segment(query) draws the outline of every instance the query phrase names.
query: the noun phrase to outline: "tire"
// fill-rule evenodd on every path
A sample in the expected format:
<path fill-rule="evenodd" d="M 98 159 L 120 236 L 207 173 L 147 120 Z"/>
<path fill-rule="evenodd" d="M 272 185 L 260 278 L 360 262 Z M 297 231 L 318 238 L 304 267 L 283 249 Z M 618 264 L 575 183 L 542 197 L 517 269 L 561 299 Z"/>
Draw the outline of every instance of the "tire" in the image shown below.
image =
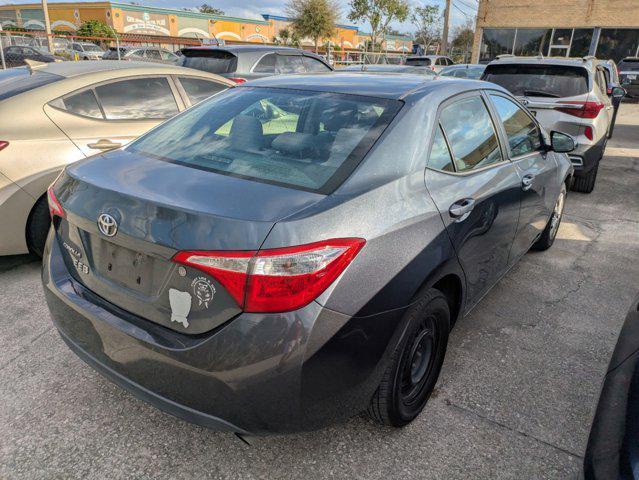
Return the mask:
<path fill-rule="evenodd" d="M 438 290 L 430 288 L 421 295 L 418 301 L 409 308 L 404 317 L 405 331 L 401 341 L 391 358 L 391 363 L 384 373 L 382 380 L 371 400 L 367 412 L 373 420 L 383 425 L 402 427 L 414 420 L 422 411 L 432 392 L 437 380 L 444 360 L 450 327 L 450 310 L 446 297 Z"/>
<path fill-rule="evenodd" d="M 562 184 L 561 190 L 552 213 L 545 228 L 540 237 L 531 247 L 533 250 L 542 251 L 549 249 L 553 244 L 563 216 L 563 212 L 565 204 L 565 200 L 567 193 L 566 185 Z"/>
<path fill-rule="evenodd" d="M 26 234 L 27 244 L 31 252 L 34 253 L 40 257 L 42 257 L 47 236 L 50 225 L 50 218 L 46 196 L 42 196 L 36 203 L 29 216 Z"/>
<path fill-rule="evenodd" d="M 578 176 L 576 174 L 571 188 L 574 191 L 582 193 L 590 193 L 593 191 L 598 171 L 599 163 L 598 161 L 594 168 L 591 169 L 587 174 Z"/>

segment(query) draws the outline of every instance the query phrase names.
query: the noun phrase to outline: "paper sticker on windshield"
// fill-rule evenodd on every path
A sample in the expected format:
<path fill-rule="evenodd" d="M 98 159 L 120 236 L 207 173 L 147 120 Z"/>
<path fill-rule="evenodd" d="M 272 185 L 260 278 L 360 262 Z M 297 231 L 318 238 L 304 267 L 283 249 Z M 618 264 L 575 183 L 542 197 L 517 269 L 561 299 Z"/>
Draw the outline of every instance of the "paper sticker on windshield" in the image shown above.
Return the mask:
<path fill-rule="evenodd" d="M 209 280 L 205 277 L 199 276 L 194 279 L 191 284 L 194 294 L 198 300 L 198 306 L 204 305 L 205 309 L 209 307 L 209 303 L 212 301 L 214 296 L 216 292 L 215 288 Z"/>
<path fill-rule="evenodd" d="M 171 321 L 174 322 L 181 323 L 186 328 L 188 328 L 189 324 L 187 317 L 190 311 L 192 298 L 190 293 L 181 291 L 171 288 L 169 291 L 169 297 L 171 309 Z"/>

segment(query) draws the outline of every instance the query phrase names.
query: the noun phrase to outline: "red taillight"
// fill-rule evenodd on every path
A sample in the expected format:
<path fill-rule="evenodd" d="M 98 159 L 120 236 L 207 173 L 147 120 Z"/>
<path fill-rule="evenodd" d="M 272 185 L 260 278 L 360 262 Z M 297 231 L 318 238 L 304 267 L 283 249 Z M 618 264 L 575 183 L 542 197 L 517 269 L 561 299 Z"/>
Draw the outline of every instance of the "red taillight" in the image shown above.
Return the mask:
<path fill-rule="evenodd" d="M 7 141 L 1 141 L 0 139 L 0 151 L 7 147 L 9 144 L 9 142 Z"/>
<path fill-rule="evenodd" d="M 63 218 L 65 217 L 65 213 L 53 190 L 53 186 L 50 186 L 47 191 L 47 196 L 49 208 L 50 215 L 53 220 L 53 216 L 58 216 Z"/>
<path fill-rule="evenodd" d="M 199 269 L 217 279 L 231 295 L 242 309 L 247 312 L 281 312 L 294 310 L 303 307 L 319 296 L 344 270 L 365 244 L 365 240 L 357 238 L 327 240 L 305 245 L 257 251 L 223 252 L 192 251 L 180 252 L 174 256 L 174 261 Z"/>
<path fill-rule="evenodd" d="M 229 81 L 230 80 L 238 84 L 243 83 L 245 83 L 247 80 L 245 78 L 239 77 L 229 77 Z"/>
<path fill-rule="evenodd" d="M 592 127 L 588 126 L 586 126 L 584 132 L 584 134 L 588 139 L 592 141 L 594 136 L 593 135 L 593 131 Z"/>
<path fill-rule="evenodd" d="M 555 109 L 562 112 L 581 118 L 595 119 L 604 107 L 604 103 L 587 101 L 588 102 L 568 101 L 566 102 L 562 102 L 563 107 L 556 107 Z M 564 106 L 570 103 L 571 106 Z"/>

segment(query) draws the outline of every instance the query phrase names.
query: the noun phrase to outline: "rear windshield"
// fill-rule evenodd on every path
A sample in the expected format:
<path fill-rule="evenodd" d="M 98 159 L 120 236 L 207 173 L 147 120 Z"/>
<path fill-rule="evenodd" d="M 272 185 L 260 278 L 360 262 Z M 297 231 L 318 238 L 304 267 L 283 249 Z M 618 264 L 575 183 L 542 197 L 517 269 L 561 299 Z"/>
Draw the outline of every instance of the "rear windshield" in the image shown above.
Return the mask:
<path fill-rule="evenodd" d="M 358 96 L 280 89 L 242 87 L 228 90 L 206 101 L 167 122 L 129 145 L 128 150 L 186 166 L 238 177 L 326 194 L 337 188 L 359 163 L 402 105 L 401 101 Z"/>
<path fill-rule="evenodd" d="M 639 58 L 635 59 L 625 59 L 620 62 L 618 66 L 619 71 L 639 71 Z"/>
<path fill-rule="evenodd" d="M 557 98 L 581 95 L 588 92 L 588 76 L 586 68 L 555 65 L 488 65 L 482 79 L 499 85 L 505 88 L 515 95 L 522 96 L 536 96 Z"/>
<path fill-rule="evenodd" d="M 431 59 L 429 58 L 408 58 L 404 61 L 406 65 L 415 66 L 430 66 L 431 64 Z"/>
<path fill-rule="evenodd" d="M 178 60 L 178 64 L 185 67 L 192 68 L 217 74 L 232 73 L 236 71 L 237 67 L 237 57 L 233 54 L 227 51 L 222 50 L 192 49 L 182 49 L 183 56 Z"/>
<path fill-rule="evenodd" d="M 32 75 L 26 67 L 19 67 L 4 70 L 0 70 L 0 101 L 31 90 L 63 79 L 63 77 L 58 75 L 42 72 L 34 72 Z"/>

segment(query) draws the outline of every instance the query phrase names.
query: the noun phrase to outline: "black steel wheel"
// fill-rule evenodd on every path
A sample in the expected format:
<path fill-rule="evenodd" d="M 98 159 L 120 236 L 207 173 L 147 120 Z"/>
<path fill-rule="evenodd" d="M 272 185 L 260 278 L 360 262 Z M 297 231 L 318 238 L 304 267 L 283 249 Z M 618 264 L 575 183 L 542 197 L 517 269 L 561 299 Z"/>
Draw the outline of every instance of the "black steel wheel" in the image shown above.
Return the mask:
<path fill-rule="evenodd" d="M 416 418 L 425 406 L 435 385 L 444 360 L 450 326 L 450 310 L 447 299 L 442 292 L 432 288 L 426 290 L 408 310 L 405 316 L 403 336 L 395 352 L 378 388 L 372 398 L 368 410 L 369 416 L 379 423 L 399 427 L 406 425 Z"/>

